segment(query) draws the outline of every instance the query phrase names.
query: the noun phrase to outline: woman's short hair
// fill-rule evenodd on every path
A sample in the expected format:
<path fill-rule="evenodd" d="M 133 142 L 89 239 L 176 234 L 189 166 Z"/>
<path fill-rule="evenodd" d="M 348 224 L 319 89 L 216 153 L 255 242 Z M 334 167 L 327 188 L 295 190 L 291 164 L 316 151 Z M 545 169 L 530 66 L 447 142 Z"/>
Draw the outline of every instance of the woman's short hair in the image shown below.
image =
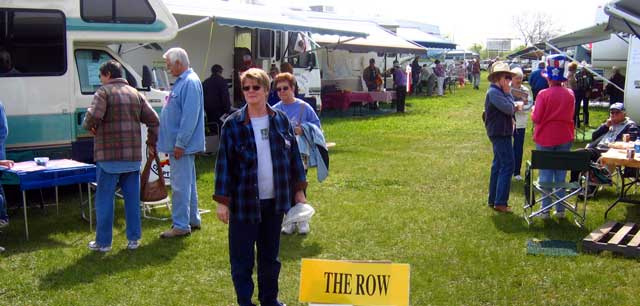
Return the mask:
<path fill-rule="evenodd" d="M 170 49 L 162 55 L 164 59 L 168 59 L 171 64 L 175 64 L 179 60 L 181 64 L 186 67 L 190 67 L 190 64 L 187 52 L 184 49 L 176 47 Z"/>
<path fill-rule="evenodd" d="M 257 68 L 251 68 L 241 74 L 240 78 L 242 86 L 243 85 L 244 85 L 245 80 L 250 79 L 255 80 L 264 90 L 268 92 L 270 87 L 270 79 L 268 75 L 264 70 Z"/>
<path fill-rule="evenodd" d="M 288 82 L 290 86 L 290 87 L 295 88 L 297 84 L 295 77 L 295 76 L 290 73 L 286 72 L 282 73 L 280 73 L 275 76 L 274 80 L 275 84 L 279 83 L 280 82 Z"/>
<path fill-rule="evenodd" d="M 122 67 L 120 63 L 114 60 L 110 60 L 108 61 L 103 63 L 99 68 L 100 74 L 106 77 L 108 72 L 110 78 L 121 78 L 122 76 Z"/>
<path fill-rule="evenodd" d="M 572 71 L 576 71 L 578 66 L 578 63 L 574 61 L 575 62 L 571 62 L 568 66 L 568 70 Z"/>
<path fill-rule="evenodd" d="M 280 67 L 280 71 L 283 72 L 288 72 L 293 74 L 293 67 L 290 63 L 286 62 L 283 62 Z"/>

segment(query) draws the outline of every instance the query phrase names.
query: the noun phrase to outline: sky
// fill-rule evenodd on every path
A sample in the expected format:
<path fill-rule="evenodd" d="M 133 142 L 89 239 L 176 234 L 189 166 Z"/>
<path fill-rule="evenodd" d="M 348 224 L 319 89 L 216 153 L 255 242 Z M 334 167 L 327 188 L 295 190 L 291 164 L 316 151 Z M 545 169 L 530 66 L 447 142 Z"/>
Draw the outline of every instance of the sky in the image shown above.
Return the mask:
<path fill-rule="evenodd" d="M 475 43 L 486 45 L 486 38 L 518 38 L 519 36 L 513 24 L 513 17 L 521 16 L 523 12 L 533 12 L 542 11 L 551 15 L 556 25 L 561 29 L 560 33 L 567 33 L 590 26 L 595 24 L 597 8 L 611 1 L 603 0 L 491 0 L 471 0 L 467 1 L 453 0 L 440 0 L 436 1 L 422 0 L 396 0 L 390 1 L 368 0 L 299 0 L 294 2 L 287 0 L 262 0 L 266 3 L 277 3 L 281 5 L 289 5 L 293 3 L 297 6 L 325 4 L 333 6 L 337 13 L 349 15 L 365 16 L 379 16 L 398 19 L 404 19 L 422 22 L 439 26 L 442 35 L 447 35 L 455 42 L 459 44 L 457 49 L 468 48 Z"/>

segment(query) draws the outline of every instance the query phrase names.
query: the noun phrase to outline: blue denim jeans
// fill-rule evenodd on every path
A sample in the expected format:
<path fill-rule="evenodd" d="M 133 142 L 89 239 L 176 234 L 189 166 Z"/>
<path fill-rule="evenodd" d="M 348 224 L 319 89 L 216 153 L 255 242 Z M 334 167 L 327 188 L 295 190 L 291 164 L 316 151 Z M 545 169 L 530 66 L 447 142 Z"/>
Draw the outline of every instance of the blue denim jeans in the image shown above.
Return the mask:
<path fill-rule="evenodd" d="M 473 73 L 473 86 L 475 87 L 479 87 L 480 81 L 480 73 Z"/>
<path fill-rule="evenodd" d="M 180 159 L 176 160 L 173 154 L 170 154 L 170 179 L 172 191 L 172 212 L 173 226 L 178 229 L 185 230 L 190 230 L 190 225 L 200 225 L 201 220 L 198 208 L 198 198 L 196 186 L 195 154 L 185 154 Z"/>
<path fill-rule="evenodd" d="M 252 278 L 255 256 L 254 246 L 257 251 L 257 275 L 260 305 L 267 306 L 280 306 L 278 299 L 278 281 L 281 265 L 279 258 L 280 232 L 283 217 L 283 213 L 276 213 L 273 200 L 260 200 L 261 222 L 257 224 L 239 222 L 230 217 L 229 226 L 229 252 L 232 278 L 237 297 L 237 301 L 240 306 L 255 306 L 251 301 L 254 289 L 254 284 Z"/>
<path fill-rule="evenodd" d="M 558 183 L 565 182 L 566 176 L 566 170 L 549 170 L 541 169 L 539 172 L 539 182 L 554 182 Z M 536 149 L 542 151 L 570 151 L 572 145 L 572 141 L 560 145 L 547 147 L 536 144 Z M 543 208 L 551 204 L 551 198 L 545 198 L 542 202 Z M 564 212 L 564 206 L 557 204 L 556 209 L 557 212 Z M 565 193 L 562 189 L 555 194 L 559 197 L 563 197 Z M 545 192 L 549 193 L 553 191 L 549 189 L 545 189 Z"/>
<path fill-rule="evenodd" d="M 520 175 L 521 166 L 522 162 L 523 154 L 523 149 L 525 136 L 526 128 L 516 128 L 513 135 L 513 144 L 514 164 L 514 168 L 513 175 L 515 176 Z"/>
<path fill-rule="evenodd" d="M 139 240 L 141 236 L 140 197 L 140 171 L 136 171 L 123 173 L 106 173 L 100 166 L 96 166 L 98 187 L 97 188 L 95 197 L 96 213 L 96 243 L 100 246 L 111 246 L 112 242 L 112 237 L 114 214 L 114 198 L 117 185 L 120 185 L 124 198 L 126 226 L 126 236 L 129 241 Z"/>
<path fill-rule="evenodd" d="M 495 206 L 507 206 L 510 192 L 511 177 L 513 173 L 514 159 L 512 144 L 512 136 L 493 136 L 495 137 L 490 137 L 493 147 L 494 158 L 492 163 L 489 187 L 489 193 L 488 204 Z"/>

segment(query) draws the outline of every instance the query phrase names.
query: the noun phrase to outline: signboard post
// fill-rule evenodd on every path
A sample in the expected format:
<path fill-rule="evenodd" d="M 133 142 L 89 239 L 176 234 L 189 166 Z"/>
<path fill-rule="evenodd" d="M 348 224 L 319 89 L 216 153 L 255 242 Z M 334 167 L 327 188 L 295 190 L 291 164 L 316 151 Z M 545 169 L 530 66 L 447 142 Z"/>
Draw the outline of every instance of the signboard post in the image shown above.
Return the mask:
<path fill-rule="evenodd" d="M 323 306 L 327 304 L 338 305 L 386 305 L 409 306 L 409 294 L 410 268 L 408 264 L 396 264 L 385 262 L 338 261 L 334 260 L 302 259 L 302 263 L 300 283 L 299 301 L 316 305 L 321 302 Z"/>

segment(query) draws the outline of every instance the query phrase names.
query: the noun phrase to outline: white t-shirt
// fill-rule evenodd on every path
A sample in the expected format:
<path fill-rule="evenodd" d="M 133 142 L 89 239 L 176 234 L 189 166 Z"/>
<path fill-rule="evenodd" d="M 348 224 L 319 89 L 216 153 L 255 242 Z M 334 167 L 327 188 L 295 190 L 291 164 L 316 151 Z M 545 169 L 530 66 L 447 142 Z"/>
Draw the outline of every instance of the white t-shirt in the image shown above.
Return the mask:
<path fill-rule="evenodd" d="M 258 166 L 258 179 L 259 199 L 272 199 L 275 197 L 274 188 L 273 172 L 272 159 L 270 150 L 269 133 L 269 115 L 256 118 L 251 118 L 251 122 L 254 134 L 257 152 Z"/>

